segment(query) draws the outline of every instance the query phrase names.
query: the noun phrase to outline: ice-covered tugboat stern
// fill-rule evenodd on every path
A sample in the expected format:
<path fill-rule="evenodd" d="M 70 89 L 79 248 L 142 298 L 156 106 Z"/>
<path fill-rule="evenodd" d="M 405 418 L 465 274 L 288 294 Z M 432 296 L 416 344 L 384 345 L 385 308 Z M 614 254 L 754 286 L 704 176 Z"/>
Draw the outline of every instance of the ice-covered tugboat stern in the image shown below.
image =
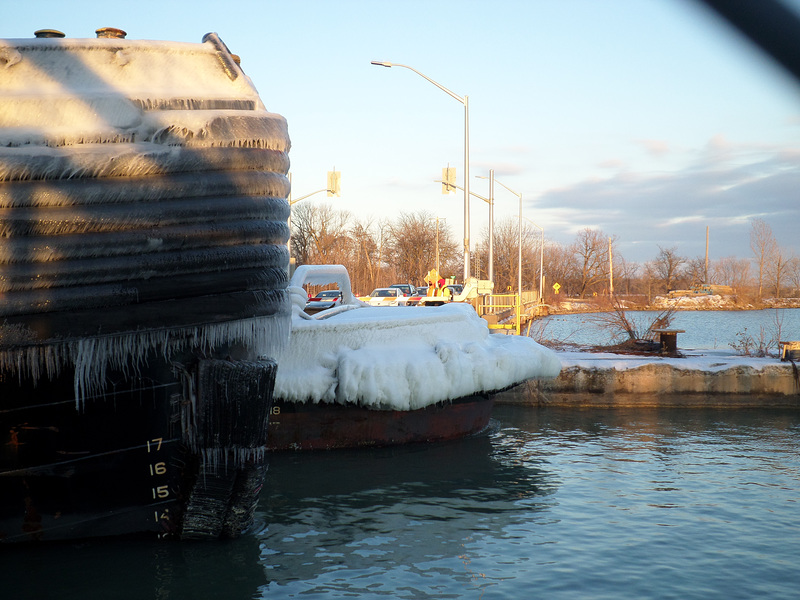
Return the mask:
<path fill-rule="evenodd" d="M 37 32 L 37 38 L 0 40 L 0 439 L 0 542 L 64 539 L 129 534 L 198 538 L 236 536 L 249 524 L 264 474 L 266 435 L 276 369 L 272 356 L 288 337 L 291 312 L 286 291 L 289 141 L 285 119 L 267 111 L 236 56 L 212 33 L 196 44 L 125 39 L 124 31 L 105 28 L 92 39 L 68 39 L 56 31 Z"/>

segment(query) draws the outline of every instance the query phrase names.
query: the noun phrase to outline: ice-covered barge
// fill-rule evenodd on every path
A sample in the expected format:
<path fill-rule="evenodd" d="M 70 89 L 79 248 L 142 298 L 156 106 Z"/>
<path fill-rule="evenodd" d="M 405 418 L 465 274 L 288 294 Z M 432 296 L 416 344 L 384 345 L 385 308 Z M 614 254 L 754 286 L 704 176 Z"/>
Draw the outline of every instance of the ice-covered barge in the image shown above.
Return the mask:
<path fill-rule="evenodd" d="M 276 355 L 279 366 L 275 388 L 275 404 L 269 424 L 268 448 L 275 450 L 375 446 L 448 440 L 478 432 L 487 426 L 496 392 L 527 380 L 556 377 L 561 366 L 554 353 L 527 337 L 491 335 L 486 323 L 469 304 L 451 303 L 435 307 L 372 307 L 353 297 L 347 272 L 342 265 L 299 266 L 288 287 L 293 303 L 292 329 L 289 344 Z M 342 305 L 309 315 L 303 311 L 307 298 L 305 284 L 321 285 L 334 284 L 344 293 Z"/>
<path fill-rule="evenodd" d="M 236 58 L 215 34 L 206 35 L 201 44 L 129 40 L 123 31 L 108 28 L 97 31 L 98 38 L 68 39 L 56 31 L 39 31 L 36 38 L 0 40 L 0 465 L 0 543 L 131 534 L 200 538 L 238 535 L 249 522 L 264 475 L 266 431 L 276 367 L 271 357 L 288 335 L 290 311 L 286 290 L 289 141 L 285 119 L 268 111 Z"/>

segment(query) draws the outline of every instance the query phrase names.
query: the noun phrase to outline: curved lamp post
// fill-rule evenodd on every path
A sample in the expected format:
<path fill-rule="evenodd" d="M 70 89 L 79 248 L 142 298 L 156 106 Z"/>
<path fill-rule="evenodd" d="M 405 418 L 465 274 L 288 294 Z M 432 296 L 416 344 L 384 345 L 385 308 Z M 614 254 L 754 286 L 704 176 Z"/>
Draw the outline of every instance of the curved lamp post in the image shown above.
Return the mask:
<path fill-rule="evenodd" d="M 372 65 L 387 67 L 402 67 L 410 70 L 416 73 L 464 105 L 465 113 L 464 156 L 464 273 L 464 284 L 470 275 L 470 259 L 469 236 L 470 232 L 469 215 L 469 121 L 468 96 L 461 97 L 422 73 L 411 67 L 406 65 L 384 61 L 371 61 Z"/>
<path fill-rule="evenodd" d="M 290 209 L 288 220 L 289 236 L 287 240 L 287 248 L 290 254 L 290 265 L 291 263 L 291 227 L 292 223 L 291 212 L 291 207 L 296 203 L 309 197 L 324 192 L 328 192 L 329 194 L 336 194 L 337 192 L 329 187 L 312 192 L 295 199 L 292 198 L 292 189 L 291 185 L 292 181 L 292 174 L 288 172 L 288 178 L 290 187 L 287 199 Z"/>

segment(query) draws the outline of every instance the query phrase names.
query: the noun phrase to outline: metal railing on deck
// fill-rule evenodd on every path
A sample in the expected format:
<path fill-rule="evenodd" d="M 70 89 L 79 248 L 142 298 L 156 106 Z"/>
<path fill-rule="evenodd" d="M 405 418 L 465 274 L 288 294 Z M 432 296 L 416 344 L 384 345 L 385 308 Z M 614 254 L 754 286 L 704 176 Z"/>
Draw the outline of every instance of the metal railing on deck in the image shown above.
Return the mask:
<path fill-rule="evenodd" d="M 517 335 L 519 335 L 521 326 L 521 317 L 522 307 L 520 301 L 520 296 L 516 294 L 494 294 L 480 297 L 481 301 L 477 307 L 479 316 L 483 317 L 488 323 L 489 329 L 513 329 Z"/>
<path fill-rule="evenodd" d="M 521 297 L 517 294 L 496 294 L 479 296 L 476 308 L 478 315 L 486 320 L 490 329 L 501 330 L 510 330 L 519 335 L 524 324 L 539 313 L 535 310 L 530 310 L 531 308 L 539 305 L 538 293 L 534 291 L 524 292 Z"/>

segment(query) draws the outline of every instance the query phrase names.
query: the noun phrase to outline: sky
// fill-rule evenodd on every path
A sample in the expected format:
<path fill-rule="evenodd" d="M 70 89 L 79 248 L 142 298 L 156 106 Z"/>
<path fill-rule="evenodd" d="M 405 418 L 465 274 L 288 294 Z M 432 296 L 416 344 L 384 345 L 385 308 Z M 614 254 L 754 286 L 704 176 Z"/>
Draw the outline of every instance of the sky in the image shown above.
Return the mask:
<path fill-rule="evenodd" d="M 765 220 L 781 247 L 800 256 L 800 84 L 733 28 L 695 0 L 500 0 L 490 3 L 469 0 L 335 1 L 151 1 L 125 2 L 31 0 L 4 6 L 0 38 L 31 38 L 35 29 L 56 28 L 70 37 L 94 37 L 98 27 L 117 27 L 129 33 L 127 38 L 199 42 L 205 33 L 216 32 L 241 61 L 269 110 L 287 117 L 292 144 L 290 155 L 294 199 L 312 193 L 301 202 L 327 203 L 362 220 L 394 219 L 402 213 L 426 211 L 450 228 L 457 240 L 464 236 L 464 193 L 441 194 L 442 167 L 456 167 L 458 184 L 463 186 L 465 106 L 408 68 L 372 66 L 374 60 L 410 66 L 469 102 L 470 191 L 488 198 L 490 168 L 499 182 L 522 196 L 522 215 L 543 229 L 546 239 L 569 245 L 582 228 L 597 228 L 618 241 L 615 256 L 638 262 L 654 259 L 662 246 L 690 258 L 704 256 L 709 229 L 709 258 L 752 257 L 748 236 L 753 218 Z M 470 237 L 472 248 L 488 230 L 488 203 L 474 196 L 470 202 Z M 518 221 L 520 199 L 496 184 L 494 219 Z M 314 192 L 325 188 L 327 171 L 341 172 L 341 197 Z M 800 0 L 784 1 L 800 14 Z"/>

